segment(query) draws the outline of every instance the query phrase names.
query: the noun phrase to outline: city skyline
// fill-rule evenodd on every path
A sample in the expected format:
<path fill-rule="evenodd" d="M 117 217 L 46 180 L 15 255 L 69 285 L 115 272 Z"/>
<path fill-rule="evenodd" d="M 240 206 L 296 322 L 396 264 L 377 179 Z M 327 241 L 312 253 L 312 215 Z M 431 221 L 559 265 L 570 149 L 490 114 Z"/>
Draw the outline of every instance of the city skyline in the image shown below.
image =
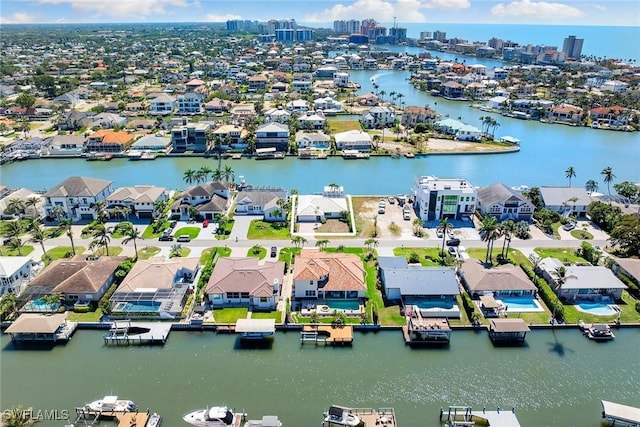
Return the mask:
<path fill-rule="evenodd" d="M 236 19 L 261 20 L 293 18 L 300 23 L 311 24 L 325 24 L 340 20 L 373 18 L 380 22 L 417 23 L 448 23 L 578 25 L 640 26 L 640 8 L 634 0 L 595 1 L 553 0 L 546 1 L 524 0 L 489 0 L 485 1 L 467 0 L 378 0 L 318 1 L 300 0 L 295 3 L 291 0 L 258 1 L 252 0 L 140 0 L 133 2 L 120 0 L 3 0 L 0 12 L 0 24 L 57 23 L 168 22 L 223 22 Z"/>

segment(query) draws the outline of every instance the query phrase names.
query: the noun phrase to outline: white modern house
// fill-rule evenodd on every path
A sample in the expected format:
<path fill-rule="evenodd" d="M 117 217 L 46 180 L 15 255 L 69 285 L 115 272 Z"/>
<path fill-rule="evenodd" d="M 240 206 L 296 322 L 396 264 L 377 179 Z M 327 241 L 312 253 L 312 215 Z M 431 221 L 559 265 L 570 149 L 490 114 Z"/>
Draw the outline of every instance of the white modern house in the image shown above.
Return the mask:
<path fill-rule="evenodd" d="M 334 136 L 336 143 L 336 148 L 343 151 L 348 150 L 357 150 L 363 152 L 370 152 L 372 149 L 372 143 L 370 135 L 365 132 L 357 130 L 351 130 L 335 134 Z"/>
<path fill-rule="evenodd" d="M 387 127 L 393 125 L 396 118 L 395 112 L 393 108 L 385 106 L 376 106 L 362 113 L 361 121 L 364 127 L 369 129 L 381 127 Z"/>
<path fill-rule="evenodd" d="M 291 117 L 291 113 L 281 107 L 276 107 L 278 108 L 273 108 L 268 110 L 264 112 L 265 122 L 274 122 L 286 124 Z"/>
<path fill-rule="evenodd" d="M 21 256 L 0 256 L 0 297 L 7 293 L 12 292 L 19 294 L 29 281 L 31 277 L 32 269 L 32 262 L 31 257 Z"/>
<path fill-rule="evenodd" d="M 178 96 L 176 101 L 177 109 L 177 114 L 185 114 L 189 115 L 200 114 L 203 108 L 203 97 L 201 94 L 193 92 L 187 92 L 189 93 L 182 94 Z"/>
<path fill-rule="evenodd" d="M 466 216 L 470 216 L 474 211 L 476 207 L 477 191 L 474 187 L 468 180 L 463 178 L 447 179 L 442 179 L 432 176 L 419 176 L 415 178 L 413 190 L 414 207 L 419 218 L 426 221 L 440 220 L 444 218 L 455 219 L 461 219 Z"/>
<path fill-rule="evenodd" d="M 47 216 L 56 216 L 56 211 L 60 209 L 60 213 L 64 213 L 64 217 L 79 220 L 87 219 L 92 220 L 97 218 L 96 203 L 100 201 L 106 201 L 106 199 L 113 191 L 111 187 L 112 181 L 103 180 L 85 177 L 73 176 L 65 180 L 61 183 L 53 187 L 44 194 L 44 208 Z"/>
<path fill-rule="evenodd" d="M 542 186 L 540 190 L 541 197 L 546 208 L 560 213 L 566 216 L 573 215 L 580 217 L 586 216 L 588 206 L 591 202 L 591 198 L 585 188 L 581 187 L 548 187 Z"/>
<path fill-rule="evenodd" d="M 172 114 L 175 108 L 176 104 L 176 100 L 171 96 L 163 93 L 159 95 L 155 98 L 150 101 L 149 114 L 152 115 L 168 115 Z"/>
<path fill-rule="evenodd" d="M 129 187 L 122 187 L 118 188 L 106 198 L 108 208 L 115 207 L 125 207 L 129 209 L 129 213 L 135 215 L 137 219 L 144 218 L 155 218 L 159 213 L 157 210 L 157 203 L 162 201 L 167 202 L 169 199 L 169 193 L 165 188 L 148 185 L 137 185 Z"/>
<path fill-rule="evenodd" d="M 485 216 L 489 215 L 494 217 L 499 221 L 511 220 L 531 222 L 535 208 L 533 204 L 520 193 L 508 187 L 501 183 L 497 183 L 489 186 L 480 188 L 477 192 L 477 209 Z"/>

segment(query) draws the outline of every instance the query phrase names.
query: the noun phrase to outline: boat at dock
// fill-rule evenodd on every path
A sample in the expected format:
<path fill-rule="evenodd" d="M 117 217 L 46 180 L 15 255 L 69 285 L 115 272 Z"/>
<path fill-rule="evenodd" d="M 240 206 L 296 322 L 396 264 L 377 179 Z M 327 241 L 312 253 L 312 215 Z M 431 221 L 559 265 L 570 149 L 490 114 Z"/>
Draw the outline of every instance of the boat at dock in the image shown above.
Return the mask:
<path fill-rule="evenodd" d="M 97 153 L 93 152 L 87 154 L 86 159 L 88 161 L 108 161 L 112 160 L 113 156 L 112 154 L 104 153 Z"/>
<path fill-rule="evenodd" d="M 601 401 L 602 407 L 602 418 L 609 422 L 611 426 L 640 427 L 640 408 L 616 403 L 604 400 Z"/>
<path fill-rule="evenodd" d="M 227 407 L 223 406 L 214 406 L 214 407 L 196 410 L 186 414 L 183 416 L 183 420 L 187 423 L 197 427 L 222 427 L 227 426 L 240 427 L 242 422 L 246 415 L 243 413 L 235 413 Z"/>
<path fill-rule="evenodd" d="M 593 340 L 598 341 L 607 341 L 611 340 L 615 338 L 615 336 L 611 330 L 610 326 L 606 324 L 587 324 L 580 320 L 578 324 L 584 335 Z"/>
<path fill-rule="evenodd" d="M 349 408 L 336 405 L 332 405 L 328 411 L 324 412 L 323 417 L 322 427 L 331 427 L 354 426 L 368 427 L 373 426 L 397 427 L 396 416 L 393 408 L 383 408 L 379 409 L 367 408 Z"/>
<path fill-rule="evenodd" d="M 118 412 L 133 412 L 137 410 L 137 407 L 133 401 L 129 400 L 121 400 L 116 396 L 112 395 L 108 395 L 101 399 L 93 401 L 85 405 L 89 411 L 100 412 L 107 412 L 111 413 Z"/>
<path fill-rule="evenodd" d="M 144 427 L 161 427 L 162 417 L 156 413 L 153 413 L 149 418 L 149 419 L 146 426 Z"/>
<path fill-rule="evenodd" d="M 364 159 L 368 159 L 370 158 L 370 154 L 365 152 L 361 152 L 357 150 L 344 150 L 342 154 L 343 159 L 348 160 Z"/>

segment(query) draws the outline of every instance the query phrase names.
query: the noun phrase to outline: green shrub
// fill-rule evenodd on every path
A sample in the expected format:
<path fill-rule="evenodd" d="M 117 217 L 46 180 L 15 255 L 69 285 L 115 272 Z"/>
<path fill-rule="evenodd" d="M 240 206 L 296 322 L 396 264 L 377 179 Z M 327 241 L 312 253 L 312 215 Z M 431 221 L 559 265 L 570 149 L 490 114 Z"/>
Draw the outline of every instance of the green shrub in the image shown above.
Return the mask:
<path fill-rule="evenodd" d="M 110 314 L 111 312 L 110 298 L 118 287 L 118 283 L 113 283 L 100 300 L 98 305 L 101 310 L 104 314 Z"/>
<path fill-rule="evenodd" d="M 635 310 L 640 313 L 640 301 L 636 302 L 635 306 Z"/>

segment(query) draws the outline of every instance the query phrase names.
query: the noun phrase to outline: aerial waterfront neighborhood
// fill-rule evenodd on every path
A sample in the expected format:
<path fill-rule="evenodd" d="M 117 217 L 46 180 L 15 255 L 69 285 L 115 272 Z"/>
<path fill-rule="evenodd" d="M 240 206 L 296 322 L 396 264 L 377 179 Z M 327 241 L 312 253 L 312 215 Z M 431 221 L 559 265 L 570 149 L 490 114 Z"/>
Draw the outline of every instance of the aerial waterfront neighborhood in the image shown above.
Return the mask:
<path fill-rule="evenodd" d="M 96 346 L 113 347 L 160 345 L 165 351 L 176 334 L 203 338 L 199 345 L 238 336 L 234 349 L 272 350 L 295 333 L 301 351 L 318 346 L 346 347 L 358 353 L 359 341 L 394 333 L 411 352 L 425 347 L 450 350 L 483 331 L 494 352 L 505 346 L 527 351 L 542 344 L 535 336 L 552 332 L 560 355 L 556 334 L 575 333 L 602 349 L 631 337 L 627 332 L 640 326 L 640 186 L 633 177 L 617 176 L 604 157 L 600 177 L 577 185 L 571 157 L 566 158 L 565 182 L 514 186 L 500 179 L 499 167 L 489 173 L 498 179 L 483 186 L 464 176 L 434 176 L 426 168 L 401 185 L 402 194 L 380 194 L 373 184 L 367 195 L 350 193 L 351 182 L 335 182 L 330 174 L 309 178 L 315 188 L 301 190 L 296 176 L 258 182 L 235 167 L 249 161 L 277 176 L 284 161 L 316 163 L 342 162 L 345 169 L 386 157 L 414 165 L 425 157 L 517 154 L 526 135 L 500 135 L 500 120 L 540 122 L 546 128 L 569 126 L 608 136 L 639 130 L 638 67 L 631 61 L 582 55 L 584 40 L 569 34 L 561 46 L 525 45 L 495 37 L 486 42 L 472 42 L 438 31 L 424 31 L 415 39 L 396 21 L 388 28 L 372 19 L 335 21 L 332 28 L 310 28 L 288 18 L 262 21 L 230 19 L 224 25 L 174 24 L 126 24 L 70 27 L 51 25 L 46 35 L 38 26 L 2 26 L 0 76 L 0 174 L 27 176 L 30 165 L 46 161 L 59 162 L 58 180 L 40 188 L 0 184 L 0 314 L 4 348 L 20 351 L 43 347 L 68 352 L 82 334 L 101 333 Z M 282 425 L 276 417 L 240 424 L 247 415 L 201 401 L 207 409 L 186 414 L 181 419 L 192 425 Z M 331 405 L 322 425 L 397 425 L 394 409 L 365 412 Z M 110 412 L 118 425 L 136 425 L 132 403 L 105 395 L 102 411 L 89 404 L 75 410 L 79 422 Z M 430 98 L 427 105 L 410 105 L 410 96 L 372 77 L 367 83 L 352 77 L 363 70 L 405 73 L 412 88 Z M 114 171 L 108 179 L 76 173 L 76 164 L 132 168 L 152 164 L 158 172 L 123 185 Z M 518 427 L 515 411 L 498 409 L 472 415 Z M 623 410 L 603 400 L 603 417 L 619 421 Z M 208 159 L 210 166 L 175 168 L 184 160 Z M 489 69 L 470 58 L 500 60 L 505 66 Z M 142 426 L 158 425 L 162 417 L 147 410 Z M 468 111 L 483 111 L 476 124 L 464 120 Z M 159 175 L 176 175 L 180 181 L 166 187 Z M 437 112 L 452 101 L 460 115 Z M 472 420 L 471 407 L 457 422 Z"/>

